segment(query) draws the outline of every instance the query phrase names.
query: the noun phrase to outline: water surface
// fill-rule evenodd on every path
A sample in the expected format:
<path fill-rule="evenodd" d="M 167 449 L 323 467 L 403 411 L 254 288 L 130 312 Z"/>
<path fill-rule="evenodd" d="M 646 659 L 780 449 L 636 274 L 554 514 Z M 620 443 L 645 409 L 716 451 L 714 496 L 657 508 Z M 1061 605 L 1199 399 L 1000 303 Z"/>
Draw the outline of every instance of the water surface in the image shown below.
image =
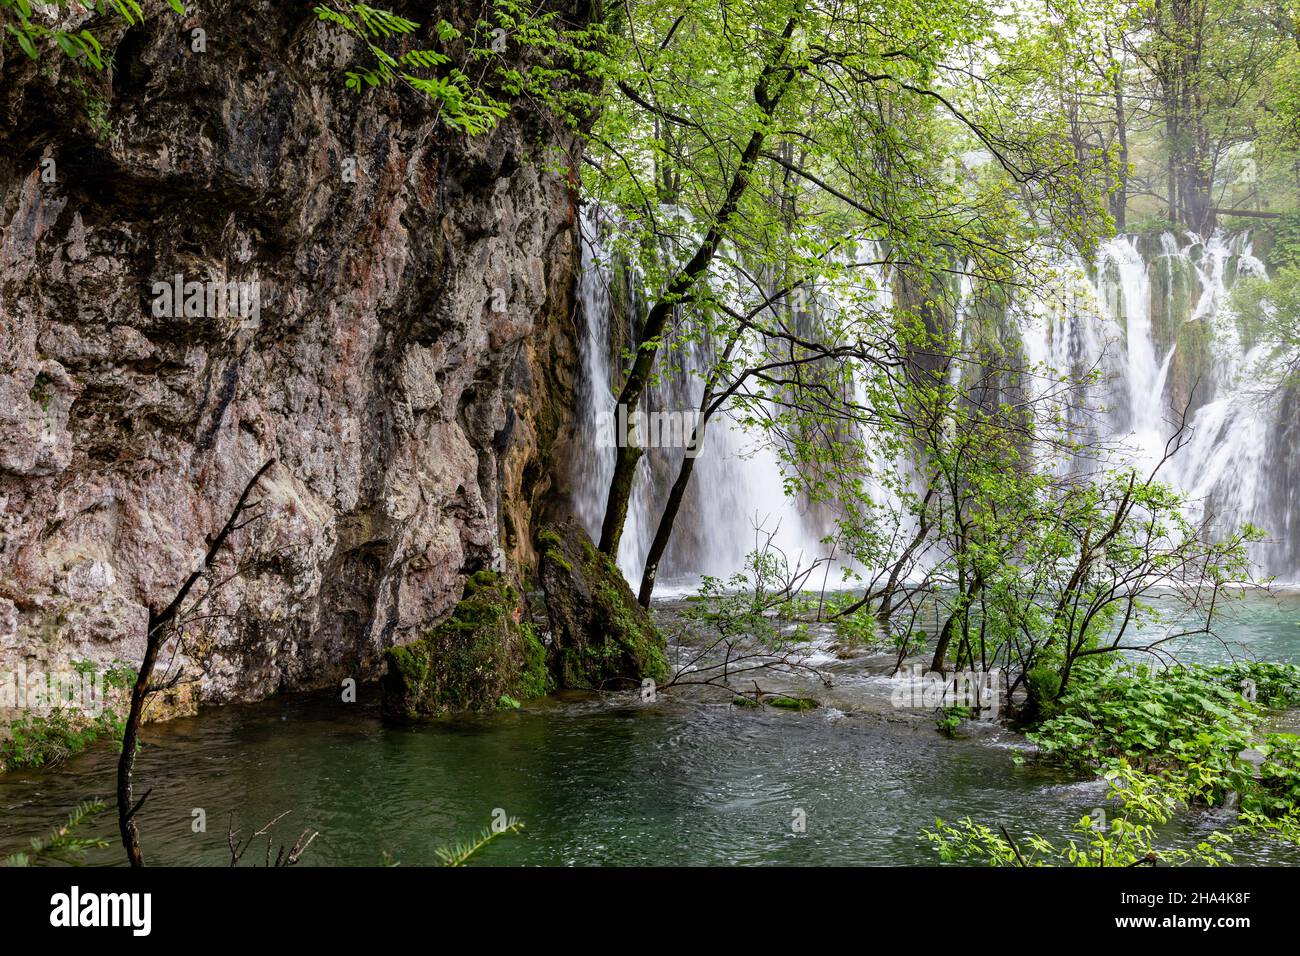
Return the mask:
<path fill-rule="evenodd" d="M 441 721 L 414 728 L 387 727 L 378 720 L 375 688 L 362 688 L 360 703 L 346 704 L 332 697 L 282 698 L 256 705 L 213 708 L 200 716 L 146 728 L 137 789 L 154 788 L 139 819 L 149 862 L 187 865 L 228 863 L 227 830 L 231 821 L 246 834 L 290 810 L 275 830 L 278 843 L 292 841 L 304 826 L 321 831 L 303 863 L 379 865 L 386 855 L 406 865 L 437 863 L 435 850 L 481 831 L 498 808 L 525 821 L 524 833 L 495 841 L 478 859 L 495 864 L 931 864 L 939 861 L 919 831 L 938 816 L 951 820 L 965 816 L 1018 833 L 1032 830 L 1057 837 L 1104 800 L 1103 785 L 1030 761 L 1017 767 L 1012 751 L 1024 741 L 1000 727 L 974 728 L 971 738 L 951 741 L 935 732 L 932 715 L 826 707 L 803 714 L 660 696 L 657 701 L 572 695 L 531 703 L 518 711 Z M 81 799 L 113 794 L 114 754 L 100 747 L 47 772 L 0 775 L 0 852 L 11 852 L 55 824 Z M 1300 650 L 1300 599 L 1243 606 L 1234 640 L 1263 657 L 1295 661 Z M 1238 862 L 1300 862 L 1300 853 L 1267 844 L 1237 847 Z M 844 676 L 831 696 L 886 695 L 882 679 Z M 1179 824 L 1176 839 L 1189 839 L 1228 820 L 1216 814 L 1196 814 Z M 1195 651 L 1202 660 L 1226 658 L 1224 645 L 1210 641 Z M 116 846 L 89 854 L 88 862 L 117 863 L 122 855 Z M 94 830 L 114 842 L 115 819 L 108 813 Z M 206 813 L 206 832 L 192 832 L 197 809 Z"/>

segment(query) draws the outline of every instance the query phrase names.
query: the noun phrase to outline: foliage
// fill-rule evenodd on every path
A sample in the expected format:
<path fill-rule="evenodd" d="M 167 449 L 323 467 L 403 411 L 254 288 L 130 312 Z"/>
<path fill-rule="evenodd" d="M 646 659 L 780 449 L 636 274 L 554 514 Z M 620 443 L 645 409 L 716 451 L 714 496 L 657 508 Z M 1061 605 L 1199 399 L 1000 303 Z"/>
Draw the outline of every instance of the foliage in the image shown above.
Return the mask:
<path fill-rule="evenodd" d="M 569 29 L 557 11 L 544 11 L 513 0 L 495 0 L 485 8 L 488 19 L 477 20 L 466 32 L 444 19 L 432 24 L 432 46 L 417 45 L 421 24 L 388 10 L 346 0 L 316 5 L 315 12 L 320 20 L 354 39 L 365 53 L 367 62 L 345 72 L 345 86 L 355 92 L 402 85 L 435 106 L 438 118 L 449 127 L 470 136 L 487 134 L 509 113 L 513 99 L 529 97 L 565 114 L 574 125 L 592 104 L 572 89 L 588 58 L 587 50 L 603 33 L 599 25 L 583 29 Z M 534 60 L 522 66 L 507 57 L 508 42 Z"/>
<path fill-rule="evenodd" d="M 1292 664 L 1250 660 L 1238 660 L 1231 663 L 1199 666 L 1198 671 L 1207 677 L 1217 681 L 1226 687 L 1236 690 L 1249 699 L 1271 709 L 1279 710 L 1300 705 L 1300 668 Z"/>
<path fill-rule="evenodd" d="M 107 847 L 109 842 L 101 838 L 89 838 L 77 836 L 76 831 L 108 808 L 103 802 L 94 800 L 81 803 L 69 815 L 67 821 L 44 838 L 31 838 L 31 852 L 19 852 L 11 855 L 4 860 L 4 865 L 10 867 L 26 867 L 54 861 L 67 865 L 79 865 L 79 855 L 88 850 Z"/>
<path fill-rule="evenodd" d="M 840 443 L 814 467 L 793 454 L 787 462 L 806 490 L 813 488 L 809 473 L 827 490 L 822 499 L 838 518 L 836 544 L 863 573 L 859 600 L 908 639 L 930 613 L 936 617 L 931 670 L 955 667 L 1002 668 L 1010 677 L 1009 691 L 1028 690 L 1022 718 L 1032 723 L 1068 688 L 1079 662 L 1129 649 L 1148 649 L 1158 655 L 1169 640 L 1212 632 L 1228 582 L 1249 579 L 1248 547 L 1262 532 L 1249 526 L 1212 538 L 1187 519 L 1186 497 L 1160 480 L 1160 470 L 1187 438 L 1181 429 L 1171 438 L 1165 458 L 1148 471 L 1110 463 L 1110 449 L 1082 443 L 1072 412 L 1084 400 L 1075 377 L 1021 364 L 1019 344 L 998 340 L 991 322 L 981 341 L 962 344 L 946 333 L 905 326 L 903 341 L 919 353 L 943 359 L 935 366 L 889 381 L 868 399 L 878 414 L 894 406 L 872 436 L 890 450 L 886 458 L 917 462 L 916 473 L 899 467 L 889 496 L 866 492 L 881 476 L 873 460 L 851 442 Z M 826 428 L 825 417 L 807 413 L 814 428 Z M 982 293 L 965 307 L 973 311 Z"/>
<path fill-rule="evenodd" d="M 475 89 L 465 72 L 451 65 L 453 58 L 448 53 L 432 48 L 413 48 L 391 55 L 382 45 L 384 41 L 411 36 L 420 28 L 420 24 L 386 10 L 344 0 L 336 4 L 321 4 L 315 8 L 318 18 L 359 39 L 375 66 L 361 66 L 346 72 L 346 86 L 359 94 L 363 89 L 389 85 L 400 81 L 436 104 L 441 118 L 450 126 L 472 135 L 488 131 L 508 112 L 505 105 Z M 449 43 L 461 37 L 460 31 L 441 19 L 433 27 L 439 43 Z"/>
<path fill-rule="evenodd" d="M 452 846 L 439 848 L 435 851 L 444 866 L 451 867 L 465 866 L 471 859 L 482 851 L 493 841 L 500 837 L 517 834 L 524 829 L 524 823 L 511 816 L 501 827 L 487 826 L 477 837 L 467 841 L 460 841 Z"/>
<path fill-rule="evenodd" d="M 1240 835 L 1254 837 L 1261 836 L 1300 847 L 1300 812 L 1293 808 L 1282 814 L 1273 816 L 1254 810 L 1243 810 L 1239 817 L 1239 821 L 1233 832 Z"/>
<path fill-rule="evenodd" d="M 1159 845 L 1160 829 L 1188 799 L 1188 791 L 1175 781 L 1142 772 L 1122 760 L 1113 763 L 1106 772 L 1109 799 L 1119 808 L 1111 814 L 1082 817 L 1073 828 L 1078 835 L 1058 844 L 1033 833 L 1016 842 L 1003 827 L 1000 834 L 966 817 L 953 825 L 937 819 L 934 829 L 923 831 L 945 862 L 999 866 L 1026 866 L 1125 867 L 1143 864 L 1216 866 L 1233 862 L 1225 847 L 1233 842 L 1230 834 L 1216 830 L 1190 848 Z"/>
<path fill-rule="evenodd" d="M 971 719 L 976 715 L 970 707 L 958 705 L 941 709 L 939 717 L 936 723 L 940 733 L 948 737 L 956 737 L 961 724 L 966 720 Z"/>
<path fill-rule="evenodd" d="M 869 604 L 862 604 L 855 593 L 844 589 L 833 592 L 815 595 L 804 594 L 797 607 L 802 617 L 823 621 L 830 621 L 834 635 L 841 644 L 851 648 L 863 648 L 875 644 L 880 638 L 876 609 Z"/>
<path fill-rule="evenodd" d="M 773 706 L 802 710 L 818 706 L 814 699 L 761 690 L 755 678 L 767 674 L 810 678 L 829 686 L 828 677 L 807 660 L 816 602 L 803 591 L 806 583 L 822 562 L 805 565 L 793 562 L 773 543 L 774 531 L 757 530 L 758 545 L 746 558 L 745 569 L 726 580 L 705 576 L 697 593 L 689 599 L 682 617 L 692 640 L 682 641 L 673 675 L 663 688 L 691 684 L 721 688 L 737 705 L 746 706 L 764 701 Z"/>
<path fill-rule="evenodd" d="M 108 60 L 99 41 L 90 29 L 68 30 L 46 25 L 43 20 L 56 18 L 74 7 L 91 7 L 97 16 L 113 15 L 131 26 L 144 23 L 145 15 L 137 0 L 90 0 L 74 3 L 70 0 L 0 0 L 0 11 L 6 15 L 5 33 L 0 36 L 0 43 L 13 42 L 32 60 L 39 59 L 43 44 L 51 43 L 72 60 L 102 71 Z M 168 0 L 175 14 L 184 14 L 184 8 L 180 0 Z"/>
<path fill-rule="evenodd" d="M 1110 796 L 1122 806 L 1122 814 L 1109 820 L 1084 817 L 1074 828 L 1088 839 L 1059 846 L 1034 833 L 1017 846 L 1003 829 L 1001 835 L 967 818 L 954 825 L 938 821 L 934 830 L 925 832 L 947 862 L 987 862 L 993 865 L 1129 865 L 1144 863 L 1215 865 L 1232 861 L 1223 848 L 1235 836 L 1266 836 L 1300 844 L 1300 736 L 1261 732 L 1262 711 L 1238 692 L 1248 680 L 1271 702 L 1291 706 L 1300 676 L 1300 667 L 1262 662 L 1240 663 L 1159 670 L 1115 663 L 1091 665 L 1059 703 L 1059 711 L 1029 735 L 1049 756 L 1069 766 L 1100 771 L 1110 783 Z M 1215 831 L 1191 849 L 1157 848 L 1159 829 L 1175 813 L 1195 806 L 1224 804 L 1233 792 L 1239 798 L 1240 818 L 1227 832 Z M 1252 749 L 1262 755 L 1257 772 L 1246 756 Z"/>
<path fill-rule="evenodd" d="M 1265 755 L 1256 780 L 1242 795 L 1241 806 L 1244 814 L 1278 820 L 1300 816 L 1300 737 L 1292 734 L 1270 733 L 1255 748 Z"/>
<path fill-rule="evenodd" d="M 1253 370 L 1263 383 L 1271 383 L 1279 389 L 1300 384 L 1300 259 L 1280 268 L 1272 279 L 1256 276 L 1247 277 L 1238 281 L 1232 291 L 1232 306 L 1236 309 L 1247 340 L 1262 344 L 1266 350 L 1260 368 Z"/>
<path fill-rule="evenodd" d="M 791 568 L 785 555 L 771 546 L 751 551 L 746 557 L 744 569 L 725 578 L 704 575 L 696 593 L 689 600 L 685 616 L 698 629 L 713 632 L 725 639 L 750 638 L 762 645 L 773 649 L 807 641 L 811 635 L 808 624 L 798 619 L 800 594 L 793 584 L 794 578 L 805 579 L 808 569 Z"/>
<path fill-rule="evenodd" d="M 8 738 L 0 741 L 0 769 L 32 769 L 56 765 L 84 750 L 102 737 L 108 737 L 120 748 L 124 726 L 125 705 L 114 692 L 128 691 L 135 681 L 135 671 L 125 666 L 113 666 L 101 674 L 104 695 L 103 710 L 90 717 L 77 708 L 51 707 L 48 713 L 27 713 L 7 727 Z M 74 667 L 84 680 L 95 680 L 95 666 L 90 662 L 77 662 Z"/>
<path fill-rule="evenodd" d="M 1100 667 L 1087 679 L 1079 681 L 1059 702 L 1059 713 L 1040 724 L 1029 736 L 1046 752 L 1075 767 L 1097 768 L 1121 758 L 1143 773 L 1158 774 L 1181 781 L 1189 793 L 1209 804 L 1221 803 L 1229 791 L 1243 791 L 1251 786 L 1252 768 L 1240 755 L 1252 745 L 1261 714 L 1221 673 L 1195 667 L 1175 667 L 1159 670 L 1119 663 Z"/>

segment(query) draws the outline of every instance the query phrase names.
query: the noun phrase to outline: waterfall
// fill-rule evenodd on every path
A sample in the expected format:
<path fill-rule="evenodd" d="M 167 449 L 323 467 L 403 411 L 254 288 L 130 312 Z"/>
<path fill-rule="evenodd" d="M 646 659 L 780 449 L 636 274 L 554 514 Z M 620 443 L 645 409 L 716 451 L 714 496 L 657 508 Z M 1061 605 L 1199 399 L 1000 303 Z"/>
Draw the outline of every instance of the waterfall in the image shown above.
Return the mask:
<path fill-rule="evenodd" d="M 602 413 L 614 408 L 617 400 L 613 388 L 614 376 L 610 357 L 613 302 L 611 293 L 612 269 L 600 241 L 592 209 L 584 208 L 580 219 L 582 241 L 581 264 L 577 293 L 585 333 L 581 345 L 584 372 L 578 396 L 579 434 L 573 462 L 574 503 L 577 516 L 594 540 L 599 539 L 604 510 L 605 497 L 615 468 L 615 447 L 605 440 L 607 425 L 599 419 Z M 644 519 L 647 509 L 645 464 L 643 460 L 635 483 L 620 548 L 619 564 L 631 581 L 629 570 L 649 545 Z"/>
<path fill-rule="evenodd" d="M 674 535 L 659 569 L 657 594 L 696 584 L 702 575 L 726 577 L 742 569 L 747 555 L 772 531 L 772 544 L 785 554 L 790 566 L 807 566 L 823 549 L 815 519 L 785 493 L 783 472 L 776 450 L 760 438 L 746 433 L 722 412 L 710 419 L 689 489 L 674 526 Z M 643 307 L 643 276 L 628 262 L 617 270 L 603 240 L 596 208 L 588 205 L 581 214 L 582 272 L 576 288 L 584 330 L 581 346 L 584 374 L 580 400 L 578 449 L 573 456 L 574 510 L 593 538 L 598 537 L 617 450 L 608 426 L 616 411 L 616 361 L 612 343 L 630 340 L 634 318 Z M 649 447 L 640 461 L 618 557 L 618 565 L 635 589 L 638 582 L 672 482 L 686 453 L 683 447 Z M 661 360 L 671 350 L 679 367 L 649 387 L 641 402 L 644 413 L 683 413 L 687 438 L 691 419 L 684 417 L 699 410 L 704 378 L 714 354 L 711 343 L 694 340 L 666 343 L 660 351 Z M 615 303 L 620 295 L 626 303 L 621 315 Z"/>
<path fill-rule="evenodd" d="M 1212 530 L 1226 531 L 1248 522 L 1270 533 L 1252 554 L 1263 570 L 1289 582 L 1300 579 L 1300 542 L 1296 542 L 1295 483 L 1285 462 L 1294 459 L 1295 449 L 1288 446 L 1282 396 L 1259 379 L 1269 343 L 1246 343 L 1228 295 L 1238 276 L 1267 276 L 1263 263 L 1253 255 L 1247 234 L 1178 237 L 1166 232 L 1155 249 L 1144 252 L 1140 238 L 1126 235 L 1102 243 L 1091 279 L 1075 264 L 1075 283 L 1062 308 L 1037 310 L 1022 332 L 1028 357 L 1060 372 L 1078 373 L 1094 364 L 1104 372 L 1102 385 L 1089 398 L 1089 427 L 1081 416 L 1073 424 L 1122 449 L 1118 459 L 1148 469 L 1160 461 L 1186 407 L 1190 437 L 1162 470 L 1161 477 L 1189 496 L 1190 520 L 1208 520 Z"/>
<path fill-rule="evenodd" d="M 1070 417 L 1076 437 L 1095 439 L 1118 449 L 1115 461 L 1148 469 L 1161 459 L 1185 406 L 1191 436 L 1161 471 L 1161 477 L 1189 495 L 1190 519 L 1224 530 L 1250 522 L 1270 534 L 1253 552 L 1262 570 L 1287 581 L 1300 581 L 1300 479 L 1291 465 L 1300 451 L 1293 418 L 1298 400 L 1260 388 L 1258 372 L 1269 345 L 1243 337 L 1228 294 L 1237 277 L 1267 275 L 1246 234 L 1210 236 L 1115 237 L 1101 244 L 1095 262 L 1062 261 L 1051 293 L 1015 303 L 1012 312 L 1026 359 L 1034 365 L 1077 377 L 1098 369 L 1101 378 Z M 659 576 L 660 586 L 688 585 L 704 574 L 724 577 L 740 569 L 756 543 L 755 524 L 778 531 L 775 541 L 792 563 L 825 556 L 829 523 L 786 495 L 782 470 L 776 451 L 720 414 L 712 422 Z M 579 448 L 573 458 L 574 509 L 593 536 L 598 535 L 615 454 L 614 443 L 600 436 L 600 418 L 615 409 L 619 343 L 630 341 L 633 323 L 644 311 L 643 279 L 631 264 L 616 269 L 591 207 L 582 216 L 583 270 L 578 289 L 584 332 Z M 683 452 L 680 448 L 649 448 L 641 461 L 617 563 L 635 586 Z M 693 339 L 675 343 L 678 368 L 646 391 L 644 411 L 697 410 L 714 344 Z M 871 273 L 855 300 L 888 309 L 892 297 L 887 275 Z M 831 293 L 813 297 L 812 318 L 853 305 Z M 886 511 L 899 502 L 882 483 L 866 490 Z M 968 281 L 960 290 L 954 322 L 959 329 L 973 294 Z M 877 463 L 905 476 L 911 462 Z"/>

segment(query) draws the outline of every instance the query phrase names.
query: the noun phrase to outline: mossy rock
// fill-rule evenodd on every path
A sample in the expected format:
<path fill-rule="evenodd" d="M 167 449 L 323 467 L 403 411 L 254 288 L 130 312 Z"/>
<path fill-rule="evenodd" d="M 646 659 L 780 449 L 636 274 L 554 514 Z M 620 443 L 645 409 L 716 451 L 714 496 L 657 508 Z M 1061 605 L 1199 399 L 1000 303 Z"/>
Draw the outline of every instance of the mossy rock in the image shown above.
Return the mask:
<path fill-rule="evenodd" d="M 1211 395 L 1205 383 L 1212 381 L 1215 342 L 1213 329 L 1207 319 L 1185 321 L 1179 326 L 1176 337 L 1176 349 L 1171 359 L 1166 388 L 1171 405 L 1175 409 L 1187 408 L 1189 416 L 1201 407 Z"/>
<path fill-rule="evenodd" d="M 785 709 L 800 711 L 816 709 L 819 705 L 816 701 L 810 698 L 779 695 L 764 701 L 770 706 Z"/>
<path fill-rule="evenodd" d="M 545 695 L 552 687 L 543 646 L 524 616 L 519 595 L 501 575 L 482 570 L 467 580 L 463 597 L 450 616 L 413 642 L 390 649 L 386 655 L 387 671 L 383 680 L 383 716 L 392 719 L 413 719 L 442 716 L 458 711 L 499 709 L 503 700 L 518 701 Z"/>
<path fill-rule="evenodd" d="M 663 680 L 668 674 L 664 640 L 637 601 L 614 562 L 596 549 L 587 533 L 574 520 L 542 529 L 537 536 L 540 577 L 545 594 L 552 639 L 548 657 L 550 670 L 561 688 L 602 689 L 639 682 L 645 678 Z"/>

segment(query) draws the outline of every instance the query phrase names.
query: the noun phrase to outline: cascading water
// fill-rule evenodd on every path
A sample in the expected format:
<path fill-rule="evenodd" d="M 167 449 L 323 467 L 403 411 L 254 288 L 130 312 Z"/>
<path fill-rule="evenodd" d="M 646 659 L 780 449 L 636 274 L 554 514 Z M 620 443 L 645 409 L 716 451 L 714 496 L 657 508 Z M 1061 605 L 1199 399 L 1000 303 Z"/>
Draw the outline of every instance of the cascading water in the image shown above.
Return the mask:
<path fill-rule="evenodd" d="M 1103 243 L 1091 271 L 1074 261 L 1059 264 L 1065 279 L 1055 293 L 1015 307 L 1023 350 L 1029 362 L 1079 377 L 1098 369 L 1101 378 L 1071 421 L 1075 434 L 1117 447 L 1120 460 L 1148 468 L 1159 462 L 1185 408 L 1191 436 L 1161 471 L 1162 478 L 1189 494 L 1194 518 L 1225 529 L 1249 522 L 1270 533 L 1254 552 L 1260 567 L 1284 581 L 1300 581 L 1300 477 L 1285 465 L 1300 454 L 1300 429 L 1289 419 L 1299 401 L 1258 387 L 1256 373 L 1269 346 L 1243 340 L 1228 294 L 1237 277 L 1267 275 L 1245 235 L 1216 234 L 1207 240 L 1166 234 L 1157 241 L 1124 235 Z M 831 530 L 784 493 L 782 470 L 775 453 L 720 415 L 712 423 L 658 579 L 670 588 L 703 574 L 724 576 L 740 569 L 756 542 L 754 524 L 779 530 L 774 543 L 804 565 L 827 552 L 819 542 Z M 633 266 L 613 269 L 591 210 L 583 215 L 583 272 L 578 291 L 585 323 L 582 433 L 574 478 L 576 512 L 592 534 L 598 534 L 616 451 L 607 433 L 602 441 L 599 418 L 615 409 L 615 344 L 630 337 L 630 326 L 643 307 L 641 281 Z M 641 461 L 619 556 L 620 568 L 635 585 L 683 452 L 680 448 L 650 448 Z M 647 391 L 643 410 L 695 410 L 713 353 L 710 344 L 691 340 L 678 345 L 678 369 Z M 891 297 L 887 274 L 872 274 L 868 281 L 877 307 L 887 308 Z M 824 296 L 809 303 L 814 315 L 847 305 Z M 620 313 L 612 287 L 627 303 Z M 884 500 L 890 493 L 884 486 L 875 489 Z"/>
<path fill-rule="evenodd" d="M 1224 530 L 1250 522 L 1270 534 L 1253 555 L 1264 571 L 1287 581 L 1300 580 L 1300 542 L 1296 542 L 1295 484 L 1285 463 L 1294 459 L 1281 395 L 1258 380 L 1269 345 L 1244 342 L 1228 294 L 1237 276 L 1266 276 L 1264 265 L 1252 254 L 1247 235 L 1178 238 L 1168 233 L 1160 237 L 1158 248 L 1145 254 L 1137 237 L 1121 236 L 1102 244 L 1092 279 L 1076 268 L 1073 288 L 1067 283 L 1063 307 L 1040 309 L 1022 331 L 1027 357 L 1058 371 L 1077 375 L 1094 366 L 1103 371 L 1103 381 L 1090 398 L 1090 409 L 1073 424 L 1120 448 L 1120 459 L 1144 468 L 1156 465 L 1186 410 L 1190 435 L 1161 471 L 1161 477 L 1189 495 L 1192 517 Z"/>
<path fill-rule="evenodd" d="M 610 355 L 613 306 L 611 292 L 612 271 L 599 242 L 598 231 L 590 209 L 584 209 L 581 219 L 582 247 L 577 293 L 585 329 L 581 350 L 584 362 L 584 373 L 578 398 L 581 421 L 574 463 L 574 500 L 577 516 L 595 540 L 599 538 L 606 498 L 615 465 L 615 448 L 606 441 L 608 425 L 601 417 L 616 406 Z M 642 519 L 647 510 L 645 465 L 643 461 L 634 485 L 619 555 L 619 564 L 627 576 L 638 554 L 644 554 L 647 539 Z"/>
<path fill-rule="evenodd" d="M 700 575 L 727 576 L 743 568 L 746 555 L 773 532 L 772 544 L 784 552 L 792 569 L 797 562 L 806 567 L 821 550 L 816 522 L 785 494 L 782 470 L 774 449 L 748 436 L 723 414 L 710 419 L 692 480 L 659 571 L 657 593 L 697 580 Z M 616 270 L 602 242 L 595 211 L 589 206 L 581 215 L 583 271 L 577 289 L 586 331 L 582 344 L 585 378 L 581 400 L 580 448 L 574 456 L 574 494 L 576 514 L 594 538 L 599 534 L 616 453 L 610 421 L 616 421 L 615 365 L 611 359 L 612 343 L 622 340 L 613 324 L 618 319 L 631 323 L 642 304 L 641 278 L 632 265 Z M 636 587 L 670 487 L 686 451 L 682 447 L 650 447 L 640 461 L 617 561 L 626 578 Z M 641 403 L 643 413 L 696 413 L 713 352 L 710 343 L 687 340 L 673 352 L 678 368 L 649 387 Z M 620 317 L 613 290 L 624 296 L 628 306 Z M 689 437 L 691 419 L 685 417 L 685 435 Z"/>

